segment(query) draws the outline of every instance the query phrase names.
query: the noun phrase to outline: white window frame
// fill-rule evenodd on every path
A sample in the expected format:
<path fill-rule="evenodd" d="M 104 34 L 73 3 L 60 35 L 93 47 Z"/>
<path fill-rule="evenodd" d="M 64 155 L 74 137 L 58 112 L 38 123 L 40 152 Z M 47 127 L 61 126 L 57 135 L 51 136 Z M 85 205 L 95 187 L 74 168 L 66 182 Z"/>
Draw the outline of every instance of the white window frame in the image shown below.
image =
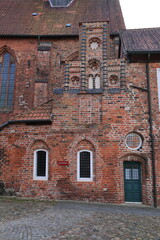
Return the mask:
<path fill-rule="evenodd" d="M 74 0 L 71 1 L 67 6 L 63 6 L 59 5 L 60 6 L 54 6 L 51 1 L 52 0 L 49 0 L 50 6 L 55 8 L 58 7 L 69 7 L 72 3 Z"/>
<path fill-rule="evenodd" d="M 77 155 L 77 181 L 86 182 L 92 182 L 93 180 L 93 155 L 92 151 L 88 150 L 82 150 L 78 152 Z M 90 154 L 90 178 L 84 178 L 80 177 L 80 153 L 83 152 L 89 152 Z"/>
<path fill-rule="evenodd" d="M 157 86 L 158 90 L 157 88 L 158 92 L 158 98 L 159 110 L 160 112 L 160 68 L 157 68 Z"/>
<path fill-rule="evenodd" d="M 138 133 L 132 132 L 131 132 L 127 134 L 125 138 L 125 144 L 128 149 L 133 150 L 139 150 L 137 149 L 141 148 L 143 142 L 141 137 Z M 127 143 L 127 136 L 128 138 L 130 134 L 135 134 L 139 139 L 139 145 L 137 147 L 133 148 L 129 147 Z"/>
<path fill-rule="evenodd" d="M 33 174 L 33 180 L 48 180 L 48 151 L 43 149 L 38 149 L 34 151 L 34 159 Z M 37 153 L 38 151 L 42 151 L 46 152 L 46 169 L 45 176 L 41 177 L 43 176 L 37 176 Z"/>

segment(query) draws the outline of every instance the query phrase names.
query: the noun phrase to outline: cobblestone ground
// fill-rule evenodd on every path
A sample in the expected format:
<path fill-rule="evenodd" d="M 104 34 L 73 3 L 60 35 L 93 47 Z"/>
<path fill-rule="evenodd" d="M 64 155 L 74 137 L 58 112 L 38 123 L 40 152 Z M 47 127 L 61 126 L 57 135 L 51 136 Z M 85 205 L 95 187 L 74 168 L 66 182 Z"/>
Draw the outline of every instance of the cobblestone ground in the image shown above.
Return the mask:
<path fill-rule="evenodd" d="M 160 209 L 155 209 L 150 207 L 146 207 L 138 205 L 137 206 L 102 204 L 74 202 L 59 202 L 55 203 L 52 201 L 28 200 L 22 200 L 7 198 L 0 198 L 0 240 L 63 240 L 61 239 L 70 240 L 145 240 L 160 240 Z"/>

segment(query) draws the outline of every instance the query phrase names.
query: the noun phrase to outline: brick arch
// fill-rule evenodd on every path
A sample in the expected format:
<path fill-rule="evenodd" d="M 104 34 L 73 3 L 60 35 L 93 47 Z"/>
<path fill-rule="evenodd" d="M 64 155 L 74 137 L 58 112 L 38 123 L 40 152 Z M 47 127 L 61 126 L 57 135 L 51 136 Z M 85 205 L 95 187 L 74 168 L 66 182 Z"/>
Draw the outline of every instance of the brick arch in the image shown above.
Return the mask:
<path fill-rule="evenodd" d="M 75 149 L 78 143 L 79 143 L 85 140 L 91 143 L 94 147 L 96 151 L 100 150 L 98 148 L 98 144 L 95 140 L 94 141 L 92 137 L 83 135 L 81 136 L 76 137 L 76 138 L 72 143 L 69 148 L 71 149 Z"/>
<path fill-rule="evenodd" d="M 36 139 L 38 140 L 33 140 L 35 141 L 31 143 L 29 147 L 29 148 L 34 150 L 38 149 L 42 149 L 49 150 L 50 149 L 48 145 L 45 141 L 41 139 Z"/>
<path fill-rule="evenodd" d="M 79 152 L 83 150 L 87 150 L 92 152 L 93 160 L 93 170 L 94 180 L 93 180 L 94 182 L 97 177 L 98 179 L 102 176 L 98 176 L 99 173 L 98 168 L 98 162 L 102 161 L 101 160 L 101 156 L 99 150 L 98 144 L 95 139 L 92 138 L 92 136 L 87 136 L 83 135 L 81 136 L 77 136 L 70 146 L 69 145 L 69 150 L 67 156 L 67 161 L 69 162 L 70 168 L 68 169 L 69 171 L 70 180 L 74 182 L 77 181 L 77 170 L 78 152 Z"/>
<path fill-rule="evenodd" d="M 121 157 L 120 159 L 123 165 L 123 162 L 128 161 L 142 162 L 141 163 L 143 166 L 144 164 L 145 172 L 147 175 L 149 171 L 148 167 L 149 168 L 148 164 L 148 160 L 146 156 L 140 154 L 132 153 L 132 154 L 130 153 L 128 154 L 127 154 Z"/>
<path fill-rule="evenodd" d="M 83 140 L 77 143 L 76 147 L 75 148 L 76 152 L 78 152 L 82 150 L 88 150 L 94 152 L 95 152 L 95 149 L 93 144 L 89 141 L 85 139 L 86 140 Z"/>
<path fill-rule="evenodd" d="M 89 46 L 94 42 L 96 42 L 100 48 L 100 46 L 102 41 L 101 42 L 101 38 L 95 36 L 91 36 L 88 41 L 89 42 Z"/>
<path fill-rule="evenodd" d="M 71 54 L 71 55 L 67 57 L 66 61 L 74 61 L 79 60 L 79 51 L 77 51 Z"/>
<path fill-rule="evenodd" d="M 6 45 L 5 45 L 1 47 L 0 50 L 0 55 L 7 53 L 11 54 L 13 57 L 16 63 L 17 61 L 17 60 L 16 56 L 15 51 L 8 46 Z"/>
<path fill-rule="evenodd" d="M 141 163 L 141 180 L 142 196 L 142 200 L 145 204 L 150 202 L 150 196 L 148 195 L 148 191 L 152 191 L 151 187 L 147 184 L 151 181 L 152 181 L 151 166 L 151 162 L 149 165 L 149 160 L 145 155 L 141 154 L 132 153 L 128 153 L 120 158 L 120 165 L 119 170 L 121 177 L 121 187 L 123 195 L 122 198 L 123 200 L 124 194 L 124 170 L 123 163 L 128 161 L 131 162 L 137 162 Z"/>

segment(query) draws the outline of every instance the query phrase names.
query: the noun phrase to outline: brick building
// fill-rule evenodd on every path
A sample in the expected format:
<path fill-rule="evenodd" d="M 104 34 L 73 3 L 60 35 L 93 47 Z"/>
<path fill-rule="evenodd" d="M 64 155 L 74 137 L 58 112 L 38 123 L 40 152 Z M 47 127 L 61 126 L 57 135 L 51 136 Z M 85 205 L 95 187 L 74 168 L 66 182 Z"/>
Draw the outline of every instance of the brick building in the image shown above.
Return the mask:
<path fill-rule="evenodd" d="M 29 0 L 25 1 L 17 0 L 0 1 L 0 75 L 0 181 L 1 193 L 11 191 L 19 196 L 52 198 L 57 199 L 70 199 L 109 202 L 115 203 L 132 202 L 141 202 L 148 205 L 160 206 L 160 171 L 159 134 L 160 82 L 160 44 L 157 40 L 160 36 L 160 28 L 148 29 L 126 30 L 119 2 L 118 0 L 85 0 Z"/>

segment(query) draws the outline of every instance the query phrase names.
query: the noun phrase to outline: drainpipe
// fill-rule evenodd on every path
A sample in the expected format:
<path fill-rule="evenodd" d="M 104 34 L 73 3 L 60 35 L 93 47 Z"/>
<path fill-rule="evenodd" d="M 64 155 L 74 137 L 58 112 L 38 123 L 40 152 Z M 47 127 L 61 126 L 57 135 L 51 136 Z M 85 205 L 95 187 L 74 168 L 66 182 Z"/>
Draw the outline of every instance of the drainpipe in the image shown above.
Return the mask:
<path fill-rule="evenodd" d="M 153 193 L 154 203 L 154 207 L 157 208 L 157 196 L 156 179 L 156 174 L 155 157 L 155 146 L 154 142 L 153 127 L 152 110 L 151 94 L 150 81 L 149 66 L 150 54 L 148 54 L 148 60 L 146 64 L 146 73 L 147 81 L 148 97 L 148 102 L 149 118 L 150 132 L 151 148 L 151 153 L 152 165 L 152 169 L 153 185 Z"/>

